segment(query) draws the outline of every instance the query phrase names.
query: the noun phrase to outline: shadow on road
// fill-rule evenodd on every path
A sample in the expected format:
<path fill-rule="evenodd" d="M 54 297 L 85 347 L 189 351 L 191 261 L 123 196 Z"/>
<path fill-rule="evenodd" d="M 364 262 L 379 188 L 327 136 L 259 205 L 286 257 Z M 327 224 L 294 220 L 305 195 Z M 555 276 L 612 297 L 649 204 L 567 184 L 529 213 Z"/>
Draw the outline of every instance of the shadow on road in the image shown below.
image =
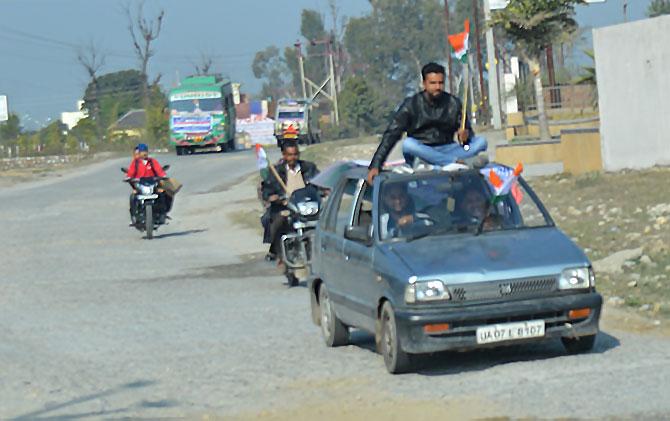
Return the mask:
<path fill-rule="evenodd" d="M 430 376 L 448 375 L 474 371 L 482 371 L 497 366 L 509 363 L 546 360 L 561 357 L 569 356 L 559 339 L 549 339 L 539 343 L 502 346 L 497 348 L 488 348 L 459 352 L 443 352 L 413 356 L 413 360 L 415 368 L 414 372 L 421 375 Z M 601 330 L 597 337 L 596 343 L 590 354 L 602 354 L 621 345 L 620 341 L 615 337 Z M 350 334 L 350 343 L 355 346 L 376 353 L 374 336 L 364 331 L 352 330 Z"/>
<path fill-rule="evenodd" d="M 193 230 L 188 230 L 184 231 L 169 233 L 164 234 L 154 235 L 154 239 L 160 239 L 174 237 L 179 237 L 184 236 L 201 233 L 208 231 L 208 229 L 191 229 Z"/>
<path fill-rule="evenodd" d="M 129 407 L 125 408 L 95 411 L 77 412 L 73 410 L 75 406 L 91 402 L 124 392 L 136 393 L 131 390 L 138 389 L 155 385 L 156 381 L 145 380 L 141 380 L 122 385 L 99 392 L 86 395 L 69 400 L 61 403 L 49 404 L 45 405 L 45 408 L 11 418 L 11 420 L 16 421 L 39 420 L 39 421 L 50 420 L 68 420 L 92 418 L 107 418 L 112 415 L 125 413 L 134 408 Z M 175 406 L 176 402 L 167 400 L 155 401 L 157 402 L 146 401 L 142 401 L 135 406 L 138 408 L 163 408 Z M 66 409 L 73 412 L 66 414 L 57 415 L 53 413 Z"/>

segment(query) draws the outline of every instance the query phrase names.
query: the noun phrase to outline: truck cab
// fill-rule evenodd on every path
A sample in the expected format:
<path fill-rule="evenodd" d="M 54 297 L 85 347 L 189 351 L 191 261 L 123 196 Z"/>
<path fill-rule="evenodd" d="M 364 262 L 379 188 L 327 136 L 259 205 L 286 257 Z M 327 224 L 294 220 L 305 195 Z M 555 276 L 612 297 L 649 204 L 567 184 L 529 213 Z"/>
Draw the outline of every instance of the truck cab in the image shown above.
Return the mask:
<path fill-rule="evenodd" d="M 313 111 L 312 103 L 306 99 L 282 99 L 278 101 L 275 113 L 275 123 L 274 134 L 277 140 L 277 144 L 280 148 L 283 140 L 295 140 L 302 144 L 311 144 L 320 142 L 320 133 L 315 113 Z"/>

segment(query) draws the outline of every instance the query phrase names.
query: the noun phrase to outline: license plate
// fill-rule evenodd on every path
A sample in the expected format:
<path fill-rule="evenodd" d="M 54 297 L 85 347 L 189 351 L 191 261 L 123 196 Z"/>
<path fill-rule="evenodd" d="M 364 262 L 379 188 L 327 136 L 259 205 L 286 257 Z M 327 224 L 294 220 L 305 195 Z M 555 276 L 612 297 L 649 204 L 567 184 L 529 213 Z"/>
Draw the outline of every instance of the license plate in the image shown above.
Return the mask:
<path fill-rule="evenodd" d="M 477 328 L 476 333 L 476 339 L 478 344 L 484 344 L 538 337 L 543 337 L 545 334 L 545 324 L 542 319 L 537 321 L 533 321 L 519 322 L 491 325 Z"/>
<path fill-rule="evenodd" d="M 297 135 L 293 134 L 286 134 L 285 133 L 284 138 L 290 139 L 294 139 L 297 138 Z"/>

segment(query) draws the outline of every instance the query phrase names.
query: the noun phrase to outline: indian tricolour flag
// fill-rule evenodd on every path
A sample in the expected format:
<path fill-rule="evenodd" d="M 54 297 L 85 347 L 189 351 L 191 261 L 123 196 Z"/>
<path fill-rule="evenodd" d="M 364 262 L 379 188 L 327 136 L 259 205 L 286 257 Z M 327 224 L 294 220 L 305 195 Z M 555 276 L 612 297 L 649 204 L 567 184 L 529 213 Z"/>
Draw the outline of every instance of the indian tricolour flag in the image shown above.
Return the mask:
<path fill-rule="evenodd" d="M 469 19 L 466 19 L 464 23 L 464 32 L 452 35 L 448 35 L 449 42 L 454 50 L 454 55 L 456 58 L 464 63 L 467 61 L 467 54 L 469 46 L 469 40 L 470 26 Z"/>
<path fill-rule="evenodd" d="M 493 201 L 495 202 L 501 198 L 512 193 L 518 204 L 521 198 L 518 190 L 517 183 L 518 178 L 523 170 L 523 166 L 520 162 L 514 169 L 498 165 L 485 168 L 480 171 L 487 181 L 493 190 Z"/>
<path fill-rule="evenodd" d="M 263 179 L 267 178 L 269 164 L 266 153 L 264 149 L 260 144 L 255 144 L 255 151 L 257 166 L 260 172 Z"/>

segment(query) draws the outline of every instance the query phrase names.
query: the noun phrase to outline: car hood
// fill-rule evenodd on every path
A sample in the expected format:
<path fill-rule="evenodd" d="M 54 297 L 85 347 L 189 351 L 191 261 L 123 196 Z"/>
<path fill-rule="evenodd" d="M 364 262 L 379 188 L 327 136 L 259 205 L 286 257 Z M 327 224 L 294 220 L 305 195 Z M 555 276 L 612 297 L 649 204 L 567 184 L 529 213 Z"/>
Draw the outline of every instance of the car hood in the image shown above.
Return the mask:
<path fill-rule="evenodd" d="M 387 245 L 387 253 L 394 255 L 407 266 L 411 273 L 422 279 L 439 279 L 452 284 L 550 275 L 559 274 L 564 268 L 589 266 L 589 261 L 580 248 L 558 229 L 551 227 L 485 233 L 481 235 L 451 235 L 427 237 L 411 242 L 394 243 Z"/>

